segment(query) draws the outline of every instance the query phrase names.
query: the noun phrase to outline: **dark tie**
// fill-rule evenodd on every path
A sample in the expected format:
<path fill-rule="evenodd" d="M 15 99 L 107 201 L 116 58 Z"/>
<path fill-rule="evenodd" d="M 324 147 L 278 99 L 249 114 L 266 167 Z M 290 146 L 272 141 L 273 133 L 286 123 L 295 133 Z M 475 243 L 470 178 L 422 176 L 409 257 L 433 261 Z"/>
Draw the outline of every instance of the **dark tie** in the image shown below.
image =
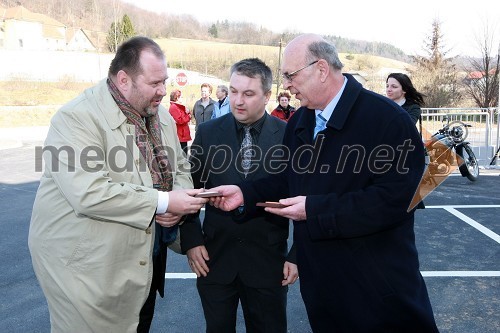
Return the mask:
<path fill-rule="evenodd" d="M 251 162 L 251 157 L 252 153 L 251 149 L 252 143 L 252 137 L 250 131 L 251 127 L 250 126 L 247 126 L 243 127 L 244 131 L 244 135 L 241 146 L 242 165 L 242 169 L 244 173 L 245 177 L 246 177 L 250 168 Z"/>
<path fill-rule="evenodd" d="M 313 138 L 317 138 L 316 137 L 318 133 L 319 132 L 326 128 L 326 120 L 320 113 L 316 115 L 316 125 L 314 129 L 314 134 Z"/>

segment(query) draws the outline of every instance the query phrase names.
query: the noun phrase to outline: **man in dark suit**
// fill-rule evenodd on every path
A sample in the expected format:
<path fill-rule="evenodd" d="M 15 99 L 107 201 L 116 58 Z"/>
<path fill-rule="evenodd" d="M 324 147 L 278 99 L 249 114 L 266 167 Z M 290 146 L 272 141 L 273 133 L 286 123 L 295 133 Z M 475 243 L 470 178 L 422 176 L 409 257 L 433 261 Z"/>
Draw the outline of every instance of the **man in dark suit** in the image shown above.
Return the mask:
<path fill-rule="evenodd" d="M 187 252 L 189 264 L 198 277 L 197 286 L 204 311 L 208 332 L 219 333 L 235 331 L 238 302 L 242 305 L 247 332 L 287 332 L 286 310 L 287 286 L 295 282 L 298 276 L 293 247 L 288 253 L 287 241 L 289 226 L 289 219 L 260 210 L 246 223 L 239 223 L 240 207 L 229 213 L 207 206 L 202 229 L 199 223 L 187 222 L 181 226 L 181 244 L 183 252 Z M 192 176 L 196 187 L 211 187 L 262 178 L 268 174 L 270 168 L 264 166 L 265 156 L 280 148 L 285 129 L 286 123 L 267 114 L 265 108 L 271 94 L 272 73 L 269 67 L 258 58 L 241 60 L 231 67 L 230 92 L 231 113 L 199 125 L 191 148 Z"/>
<path fill-rule="evenodd" d="M 245 208 L 243 214 L 250 215 L 256 210 L 256 203 L 265 200 L 280 201 L 286 208 L 265 208 L 266 211 L 294 220 L 294 244 L 296 245 L 301 291 L 313 332 L 438 332 L 424 281 L 420 273 L 414 231 L 414 210 L 409 207 L 424 170 L 424 152 L 420 137 L 408 114 L 385 97 L 366 90 L 350 75 L 341 73 L 342 65 L 334 46 L 318 35 L 306 34 L 297 37 L 288 44 L 284 52 L 282 67 L 283 87 L 295 95 L 301 102 L 301 107 L 288 123 L 283 141 L 290 153 L 287 166 L 283 171 L 260 180 L 213 188 L 224 195 L 209 202 L 224 210 L 231 210 L 243 204 Z"/>

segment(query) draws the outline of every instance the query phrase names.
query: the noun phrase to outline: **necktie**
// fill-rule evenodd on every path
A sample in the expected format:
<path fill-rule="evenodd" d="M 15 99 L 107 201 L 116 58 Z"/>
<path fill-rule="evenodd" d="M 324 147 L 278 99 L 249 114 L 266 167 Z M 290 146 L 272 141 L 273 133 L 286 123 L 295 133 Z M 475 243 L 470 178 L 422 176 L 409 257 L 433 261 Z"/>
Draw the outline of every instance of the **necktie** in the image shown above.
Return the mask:
<path fill-rule="evenodd" d="M 320 113 L 316 115 L 316 125 L 314 129 L 314 134 L 313 138 L 317 138 L 316 137 L 318 133 L 319 132 L 326 128 L 326 120 Z"/>
<path fill-rule="evenodd" d="M 251 162 L 251 157 L 252 153 L 251 149 L 252 143 L 252 137 L 250 131 L 250 126 L 247 126 L 243 127 L 244 131 L 244 135 L 241 146 L 242 166 L 243 171 L 245 176 L 246 177 L 250 168 Z"/>

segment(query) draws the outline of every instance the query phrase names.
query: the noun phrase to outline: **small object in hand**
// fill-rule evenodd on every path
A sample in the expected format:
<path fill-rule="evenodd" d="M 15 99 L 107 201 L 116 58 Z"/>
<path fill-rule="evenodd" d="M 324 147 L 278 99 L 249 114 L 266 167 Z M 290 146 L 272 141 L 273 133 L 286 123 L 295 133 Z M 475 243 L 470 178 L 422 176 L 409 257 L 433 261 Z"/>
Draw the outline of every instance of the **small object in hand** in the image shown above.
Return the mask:
<path fill-rule="evenodd" d="M 280 208 L 284 208 L 289 206 L 282 204 L 278 202 L 273 202 L 267 201 L 265 202 L 260 202 L 256 204 L 257 206 L 262 207 Z"/>
<path fill-rule="evenodd" d="M 195 197 L 201 198 L 205 198 L 214 197 L 222 196 L 222 193 L 221 193 L 217 191 L 204 191 L 206 192 L 201 192 L 195 195 Z"/>

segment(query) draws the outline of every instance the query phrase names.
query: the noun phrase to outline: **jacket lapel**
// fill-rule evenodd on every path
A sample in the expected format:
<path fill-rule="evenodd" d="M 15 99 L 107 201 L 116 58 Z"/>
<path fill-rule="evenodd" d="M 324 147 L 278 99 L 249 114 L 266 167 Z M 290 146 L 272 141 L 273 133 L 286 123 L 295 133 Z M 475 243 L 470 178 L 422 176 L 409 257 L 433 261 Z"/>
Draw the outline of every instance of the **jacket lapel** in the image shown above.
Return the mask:
<path fill-rule="evenodd" d="M 300 117 L 297 122 L 297 125 L 295 129 L 295 134 L 299 140 L 303 144 L 312 144 L 313 138 L 313 132 L 315 125 L 315 112 L 311 109 L 303 108 L 301 113 L 294 115 Z"/>
<path fill-rule="evenodd" d="M 338 103 L 335 108 L 331 117 L 327 124 L 327 127 L 331 127 L 337 130 L 341 130 L 346 122 L 350 112 L 354 105 L 362 89 L 362 85 L 350 74 L 344 74 L 348 80 L 345 88 Z"/>
<path fill-rule="evenodd" d="M 243 180 L 245 179 L 244 175 L 237 170 L 235 166 L 239 163 L 241 166 L 241 160 L 238 155 L 240 151 L 240 145 L 235 121 L 234 117 L 231 113 L 226 116 L 223 116 L 222 121 L 217 129 L 215 143 L 216 147 L 211 149 L 223 150 L 230 154 L 227 158 L 230 158 L 230 163 L 227 170 L 229 179 L 233 179 L 239 177 Z M 223 164 L 225 160 L 221 159 L 222 154 L 218 153 L 213 163 L 215 166 Z"/>
<path fill-rule="evenodd" d="M 149 167 L 143 158 L 135 142 L 135 126 L 127 123 L 126 121 L 126 117 L 116 104 L 116 103 L 108 90 L 106 79 L 104 79 L 93 89 L 86 90 L 86 94 L 93 94 L 96 96 L 88 99 L 95 102 L 95 108 L 101 110 L 110 128 L 117 137 L 115 142 L 121 142 L 134 158 L 134 168 L 137 172 L 144 186 L 149 187 L 154 187 L 149 169 Z"/>

